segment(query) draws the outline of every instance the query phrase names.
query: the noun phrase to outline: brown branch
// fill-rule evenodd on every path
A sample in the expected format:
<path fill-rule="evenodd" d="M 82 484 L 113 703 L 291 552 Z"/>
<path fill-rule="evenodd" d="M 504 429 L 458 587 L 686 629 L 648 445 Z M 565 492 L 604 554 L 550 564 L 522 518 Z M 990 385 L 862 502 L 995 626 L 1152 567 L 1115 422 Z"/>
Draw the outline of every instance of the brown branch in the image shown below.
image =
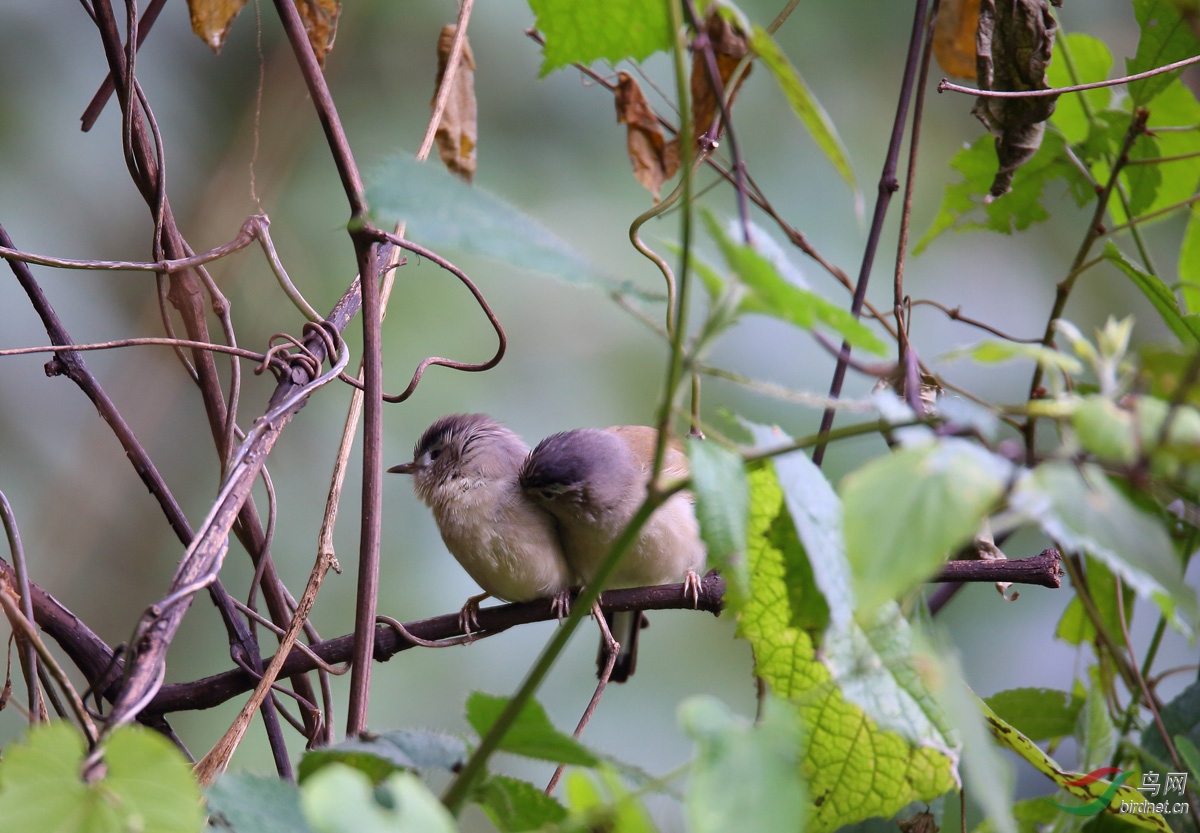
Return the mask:
<path fill-rule="evenodd" d="M 1040 586 L 1057 589 L 1061 586 L 1062 567 L 1060 553 L 1050 547 L 1037 556 L 1023 559 L 979 560 L 957 560 L 945 562 L 932 583 L 1002 582 Z"/>

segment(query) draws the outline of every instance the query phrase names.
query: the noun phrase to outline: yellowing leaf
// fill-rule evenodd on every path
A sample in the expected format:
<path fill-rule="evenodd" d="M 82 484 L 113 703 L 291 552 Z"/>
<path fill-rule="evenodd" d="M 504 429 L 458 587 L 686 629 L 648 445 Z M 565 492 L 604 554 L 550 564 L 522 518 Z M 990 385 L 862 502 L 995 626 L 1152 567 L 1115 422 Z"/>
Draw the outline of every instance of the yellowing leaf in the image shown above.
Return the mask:
<path fill-rule="evenodd" d="M 625 72 L 619 72 L 615 99 L 618 123 L 625 123 L 627 127 L 627 151 L 632 164 L 635 178 L 651 193 L 657 202 L 664 182 L 674 176 L 679 166 L 678 141 L 666 142 L 656 116 L 635 79 Z"/>
<path fill-rule="evenodd" d="M 973 80 L 976 76 L 976 33 L 979 17 L 980 0 L 942 0 L 938 8 L 932 48 L 939 65 L 948 76 Z"/>
<path fill-rule="evenodd" d="M 474 63 L 473 54 L 464 36 L 464 42 L 459 63 L 453 74 L 452 86 L 435 135 L 440 157 L 448 169 L 468 182 L 472 181 L 477 165 L 476 156 L 477 134 L 477 107 L 474 89 Z M 435 90 L 440 89 L 447 71 L 457 26 L 449 23 L 442 28 L 437 44 L 438 68 Z"/>
<path fill-rule="evenodd" d="M 187 0 L 194 33 L 214 51 L 219 53 L 234 19 L 247 0 Z"/>
<path fill-rule="evenodd" d="M 320 65 L 323 69 L 325 56 L 332 49 L 336 34 L 337 25 L 341 10 L 341 4 L 336 0 L 296 0 L 296 6 L 308 36 L 310 44 Z"/>

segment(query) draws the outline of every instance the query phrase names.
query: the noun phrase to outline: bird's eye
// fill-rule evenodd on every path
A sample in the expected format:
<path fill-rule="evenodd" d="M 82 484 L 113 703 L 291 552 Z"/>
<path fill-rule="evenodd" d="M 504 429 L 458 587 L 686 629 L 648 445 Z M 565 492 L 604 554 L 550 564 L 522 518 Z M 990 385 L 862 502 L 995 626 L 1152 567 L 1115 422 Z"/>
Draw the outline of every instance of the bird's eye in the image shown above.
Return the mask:
<path fill-rule="evenodd" d="M 435 448 L 429 452 L 430 457 L 430 461 L 437 460 L 443 450 L 440 448 Z"/>
<path fill-rule="evenodd" d="M 546 488 L 539 490 L 540 496 L 547 501 L 552 500 L 557 496 L 556 490 L 549 488 Z"/>

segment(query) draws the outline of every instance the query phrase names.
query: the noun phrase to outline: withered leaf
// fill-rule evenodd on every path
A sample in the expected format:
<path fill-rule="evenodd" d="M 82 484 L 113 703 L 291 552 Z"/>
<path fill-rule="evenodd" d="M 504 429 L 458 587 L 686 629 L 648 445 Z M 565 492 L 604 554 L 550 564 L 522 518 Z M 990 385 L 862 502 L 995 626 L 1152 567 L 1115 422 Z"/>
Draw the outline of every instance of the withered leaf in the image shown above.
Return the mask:
<path fill-rule="evenodd" d="M 623 70 L 619 74 L 615 98 L 618 122 L 627 124 L 627 150 L 632 164 L 635 177 L 653 196 L 656 202 L 659 198 L 662 184 L 677 172 L 679 166 L 678 141 L 666 142 L 656 116 L 635 79 Z"/>
<path fill-rule="evenodd" d="M 336 36 L 337 25 L 341 10 L 341 4 L 336 0 L 295 0 L 297 9 L 308 35 L 309 41 L 320 66 L 323 68 L 326 54 L 332 49 Z"/>
<path fill-rule="evenodd" d="M 943 71 L 950 77 L 972 79 L 976 78 L 976 33 L 978 28 L 980 0 L 942 0 L 938 8 L 933 41 L 933 53 Z"/>
<path fill-rule="evenodd" d="M 188 4 L 192 27 L 195 34 L 215 52 L 219 53 L 237 14 L 245 4 L 247 0 L 188 0 Z"/>
<path fill-rule="evenodd" d="M 1047 90 L 1046 69 L 1051 57 L 1057 25 L 1046 0 L 981 0 L 977 44 L 977 79 L 980 89 L 1000 91 Z M 1054 111 L 1057 96 L 1025 98 L 978 98 L 972 111 L 994 136 L 999 168 L 990 190 L 994 198 L 1009 192 L 1015 171 L 1038 151 L 1044 134 L 1045 122 Z"/>
<path fill-rule="evenodd" d="M 711 45 L 715 57 L 722 90 L 724 92 L 736 66 L 749 52 L 746 34 L 741 28 L 721 14 L 718 6 L 714 5 L 705 18 L 703 35 Z M 698 141 L 707 135 L 720 111 L 717 96 L 709 72 L 706 54 L 703 48 L 704 40 L 699 34 L 692 44 L 693 53 L 690 86 L 692 98 L 694 126 L 694 138 Z M 741 85 L 749 75 L 752 65 L 748 64 L 732 96 L 727 97 L 731 104 Z M 719 129 L 717 134 L 708 137 L 714 144 L 721 134 Z"/>
<path fill-rule="evenodd" d="M 477 106 L 474 88 L 475 63 L 469 43 L 465 37 L 459 64 L 455 71 L 446 105 L 435 133 L 440 158 L 449 170 L 468 182 L 472 182 L 477 166 L 476 154 L 477 134 Z M 457 26 L 452 23 L 442 27 L 437 44 L 438 64 L 434 101 L 447 71 Z"/>

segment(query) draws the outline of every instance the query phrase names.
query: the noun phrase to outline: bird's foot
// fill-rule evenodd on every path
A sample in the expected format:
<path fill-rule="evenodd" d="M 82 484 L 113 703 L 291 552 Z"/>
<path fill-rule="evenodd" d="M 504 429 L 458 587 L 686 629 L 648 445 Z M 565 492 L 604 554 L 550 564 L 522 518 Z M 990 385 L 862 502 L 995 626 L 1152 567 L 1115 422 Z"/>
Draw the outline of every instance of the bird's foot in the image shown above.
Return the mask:
<path fill-rule="evenodd" d="M 693 570 L 689 569 L 686 574 L 683 584 L 683 591 L 685 598 L 691 598 L 694 608 L 698 609 L 702 578 Z"/>
<path fill-rule="evenodd" d="M 554 595 L 551 599 L 551 611 L 556 617 L 560 625 L 564 617 L 568 616 L 570 612 L 571 596 L 569 588 L 565 588 Z"/>
<path fill-rule="evenodd" d="M 489 593 L 482 593 L 468 598 L 462 607 L 459 614 L 459 627 L 464 635 L 470 636 L 473 632 L 481 630 L 478 618 L 480 602 L 490 597 Z"/>

